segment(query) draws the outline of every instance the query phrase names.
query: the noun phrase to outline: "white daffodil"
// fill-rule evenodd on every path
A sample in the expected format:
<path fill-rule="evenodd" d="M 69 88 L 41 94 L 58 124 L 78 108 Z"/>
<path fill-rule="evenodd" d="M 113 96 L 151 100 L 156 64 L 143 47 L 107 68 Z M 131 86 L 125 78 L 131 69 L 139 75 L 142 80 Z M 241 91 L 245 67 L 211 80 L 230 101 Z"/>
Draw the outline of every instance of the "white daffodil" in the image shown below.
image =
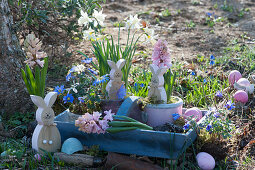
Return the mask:
<path fill-rule="evenodd" d="M 95 18 L 94 26 L 97 27 L 98 23 L 100 26 L 104 26 L 104 22 L 106 15 L 101 12 L 103 12 L 103 8 L 99 13 L 97 10 L 94 10 L 94 12 L 92 16 Z"/>
<path fill-rule="evenodd" d="M 85 25 L 83 26 L 86 26 L 89 22 L 93 22 L 92 21 L 91 17 L 90 19 L 87 13 L 81 10 L 81 16 L 78 20 L 78 24 L 81 26 Z"/>
<path fill-rule="evenodd" d="M 153 46 L 156 42 L 155 38 L 158 36 L 155 35 L 155 31 L 154 30 L 147 27 L 145 28 L 143 28 L 143 29 L 145 33 L 145 39 L 146 43 L 149 42 L 150 42 Z"/>
<path fill-rule="evenodd" d="M 84 39 L 89 40 L 95 40 L 96 38 L 95 31 L 93 29 L 89 28 L 88 30 L 83 31 Z"/>
<path fill-rule="evenodd" d="M 141 24 L 140 23 L 141 19 L 138 19 L 138 15 L 137 14 L 133 17 L 134 16 L 130 15 L 129 20 L 126 21 L 126 29 L 140 29 L 141 28 Z"/>

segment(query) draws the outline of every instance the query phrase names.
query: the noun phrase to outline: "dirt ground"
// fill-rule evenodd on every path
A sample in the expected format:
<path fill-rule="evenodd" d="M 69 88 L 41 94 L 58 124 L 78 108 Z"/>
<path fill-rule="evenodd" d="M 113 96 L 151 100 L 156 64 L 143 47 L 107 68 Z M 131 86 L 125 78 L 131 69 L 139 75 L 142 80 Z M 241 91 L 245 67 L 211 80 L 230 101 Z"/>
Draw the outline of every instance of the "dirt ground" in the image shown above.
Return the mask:
<path fill-rule="evenodd" d="M 113 24 L 126 18 L 131 14 L 134 15 L 139 13 L 139 18 L 141 18 L 148 23 L 150 27 L 154 29 L 159 38 L 166 40 L 171 51 L 172 57 L 187 61 L 188 63 L 190 61 L 199 54 L 205 56 L 215 55 L 216 56 L 220 56 L 224 48 L 228 45 L 229 41 L 240 37 L 245 34 L 248 38 L 245 42 L 250 43 L 255 37 L 255 0 L 233 0 L 227 1 L 228 6 L 233 10 L 231 11 L 223 10 L 224 0 L 202 0 L 198 1 L 186 0 L 112 0 L 103 5 L 103 12 L 107 15 L 106 20 L 107 32 L 109 32 L 117 37 L 118 32 L 118 28 L 114 27 Z M 216 23 L 214 27 L 210 28 L 205 22 L 207 12 L 213 13 L 217 16 L 226 18 L 226 21 Z M 88 42 L 82 42 L 81 44 L 72 46 L 70 52 L 78 50 L 85 51 L 86 53 L 90 53 Z M 140 49 L 148 51 L 149 57 L 152 51 L 152 47 L 150 44 L 144 45 L 142 43 Z M 168 9 L 171 14 L 170 16 L 160 16 L 160 12 Z M 249 7 L 249 11 L 244 13 L 243 17 L 239 16 L 241 10 Z M 187 25 L 190 21 L 194 21 L 195 27 L 188 27 Z M 120 37 L 125 40 L 127 35 L 125 34 Z M 73 60 L 77 59 L 77 55 L 73 55 Z M 217 9 L 214 7 L 217 3 Z M 215 30 L 213 34 L 211 30 Z"/>

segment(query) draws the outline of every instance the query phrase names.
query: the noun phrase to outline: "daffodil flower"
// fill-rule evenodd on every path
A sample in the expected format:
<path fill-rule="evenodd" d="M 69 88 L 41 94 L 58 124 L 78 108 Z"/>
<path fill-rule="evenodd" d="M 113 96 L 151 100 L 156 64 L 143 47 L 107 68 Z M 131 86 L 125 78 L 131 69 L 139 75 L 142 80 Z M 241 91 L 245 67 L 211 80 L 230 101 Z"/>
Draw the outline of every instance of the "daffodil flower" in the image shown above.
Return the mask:
<path fill-rule="evenodd" d="M 141 27 L 141 22 L 140 24 L 141 19 L 138 19 L 138 15 L 137 14 L 134 16 L 130 15 L 129 20 L 126 21 L 126 29 L 140 29 Z"/>
<path fill-rule="evenodd" d="M 78 20 L 78 25 L 83 26 L 84 25 L 85 26 L 89 24 L 91 21 L 92 23 L 92 19 L 90 18 L 89 17 L 87 13 L 81 10 L 81 16 Z"/>
<path fill-rule="evenodd" d="M 102 13 L 103 11 L 103 9 L 99 12 L 96 10 L 95 9 L 92 16 L 95 18 L 94 22 L 95 20 L 94 24 L 94 27 L 97 27 L 98 23 L 100 26 L 104 26 L 104 22 L 106 15 Z"/>

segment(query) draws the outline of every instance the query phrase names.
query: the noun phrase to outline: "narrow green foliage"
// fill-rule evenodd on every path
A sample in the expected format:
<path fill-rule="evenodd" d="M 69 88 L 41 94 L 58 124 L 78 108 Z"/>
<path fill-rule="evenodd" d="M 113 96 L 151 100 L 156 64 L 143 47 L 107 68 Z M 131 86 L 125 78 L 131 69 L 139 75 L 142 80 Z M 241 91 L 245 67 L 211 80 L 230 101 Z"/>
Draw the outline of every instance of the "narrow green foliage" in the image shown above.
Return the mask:
<path fill-rule="evenodd" d="M 22 77 L 24 81 L 28 91 L 30 95 L 35 95 L 39 96 L 44 97 L 45 84 L 47 72 L 48 66 L 48 59 L 47 56 L 44 60 L 44 67 L 40 69 L 39 66 L 36 66 L 34 70 L 34 74 L 33 72 L 27 64 L 25 67 L 25 72 L 22 68 L 21 71 Z"/>

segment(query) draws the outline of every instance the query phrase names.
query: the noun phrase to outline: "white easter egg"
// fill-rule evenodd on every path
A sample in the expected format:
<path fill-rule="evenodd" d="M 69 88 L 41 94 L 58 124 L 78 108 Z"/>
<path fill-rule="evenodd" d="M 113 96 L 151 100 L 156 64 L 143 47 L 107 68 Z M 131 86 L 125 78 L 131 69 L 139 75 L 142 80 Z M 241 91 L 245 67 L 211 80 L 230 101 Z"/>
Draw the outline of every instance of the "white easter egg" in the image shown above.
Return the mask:
<path fill-rule="evenodd" d="M 202 170 L 213 170 L 215 166 L 215 161 L 213 157 L 209 154 L 205 152 L 201 152 L 199 153 L 198 153 L 196 157 L 198 165 Z"/>
<path fill-rule="evenodd" d="M 237 82 L 239 85 L 247 87 L 251 85 L 250 84 L 249 80 L 245 78 L 242 78 L 237 81 Z"/>

